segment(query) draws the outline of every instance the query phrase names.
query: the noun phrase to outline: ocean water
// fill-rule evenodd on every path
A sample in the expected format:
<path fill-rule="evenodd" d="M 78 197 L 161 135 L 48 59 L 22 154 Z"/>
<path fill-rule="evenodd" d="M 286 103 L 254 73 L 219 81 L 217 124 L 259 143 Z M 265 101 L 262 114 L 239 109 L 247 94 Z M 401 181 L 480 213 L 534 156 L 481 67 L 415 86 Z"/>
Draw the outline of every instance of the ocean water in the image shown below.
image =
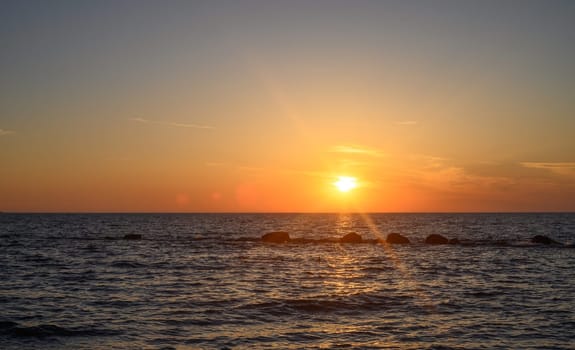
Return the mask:
<path fill-rule="evenodd" d="M 0 214 L 0 349 L 565 349 L 575 349 L 575 214 L 138 214 L 35 214 L 4 214 Z M 264 233 L 278 230 L 288 231 L 293 238 L 334 239 L 353 231 L 373 240 L 398 231 L 412 240 L 410 245 L 346 244 L 331 242 L 270 244 L 257 240 Z M 426 236 L 433 232 L 461 240 L 461 245 L 430 246 L 423 243 Z M 545 246 L 530 243 L 530 238 L 538 234 L 549 236 L 563 244 Z M 125 234 L 142 234 L 142 240 L 122 240 Z"/>

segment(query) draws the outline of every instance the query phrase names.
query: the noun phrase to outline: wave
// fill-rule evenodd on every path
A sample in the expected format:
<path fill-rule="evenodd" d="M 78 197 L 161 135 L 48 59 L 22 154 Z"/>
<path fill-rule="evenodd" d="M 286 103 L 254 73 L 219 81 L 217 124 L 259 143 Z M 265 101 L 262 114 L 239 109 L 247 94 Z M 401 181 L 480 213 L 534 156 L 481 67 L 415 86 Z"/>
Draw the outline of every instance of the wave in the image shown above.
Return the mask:
<path fill-rule="evenodd" d="M 22 326 L 16 322 L 8 321 L 0 321 L 0 334 L 16 337 L 33 338 L 62 337 L 87 336 L 112 336 L 121 334 L 121 332 L 112 330 L 92 328 L 88 329 L 78 327 L 68 328 L 50 324 L 42 324 L 34 326 Z"/>
<path fill-rule="evenodd" d="M 515 239 L 474 240 L 466 239 L 457 240 L 457 243 L 435 244 L 429 244 L 422 241 L 418 243 L 418 241 L 407 244 L 401 244 L 401 246 L 428 246 L 433 247 L 437 246 L 458 247 L 483 247 L 487 246 L 498 247 L 509 247 L 526 248 L 537 247 L 560 248 L 575 248 L 575 243 L 564 243 L 553 241 L 553 243 L 543 243 L 533 242 L 529 239 Z M 335 244 L 356 245 L 369 244 L 374 245 L 378 244 L 383 245 L 390 245 L 394 246 L 397 244 L 388 243 L 380 239 L 365 239 L 359 242 L 342 242 L 338 239 L 310 239 L 296 238 L 284 243 L 285 244 L 299 245 L 304 244 Z M 233 241 L 250 242 L 262 242 L 261 238 L 243 237 Z"/>
<path fill-rule="evenodd" d="M 368 294 L 356 295 L 340 296 L 332 298 L 316 298 L 294 299 L 272 300 L 260 302 L 249 303 L 238 307 L 239 309 L 278 316 L 279 315 L 285 315 L 305 313 L 313 314 L 326 313 L 337 313 L 344 314 L 386 309 L 403 307 L 413 305 L 414 297 L 409 295 L 401 296 L 387 296 Z"/>
<path fill-rule="evenodd" d="M 126 269 L 143 268 L 148 267 L 147 265 L 140 263 L 131 261 L 127 261 L 121 260 L 123 261 L 116 261 L 111 263 L 110 266 L 116 268 L 122 269 Z"/>

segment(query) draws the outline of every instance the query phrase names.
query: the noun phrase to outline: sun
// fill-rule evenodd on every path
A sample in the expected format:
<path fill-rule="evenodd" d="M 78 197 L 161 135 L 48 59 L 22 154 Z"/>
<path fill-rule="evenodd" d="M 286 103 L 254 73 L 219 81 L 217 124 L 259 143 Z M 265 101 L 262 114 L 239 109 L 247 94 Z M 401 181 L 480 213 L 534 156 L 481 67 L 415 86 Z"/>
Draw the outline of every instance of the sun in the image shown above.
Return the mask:
<path fill-rule="evenodd" d="M 338 191 L 343 192 L 348 192 L 353 189 L 357 188 L 357 180 L 355 177 L 345 176 L 338 176 L 337 180 L 333 184 L 337 189 Z"/>

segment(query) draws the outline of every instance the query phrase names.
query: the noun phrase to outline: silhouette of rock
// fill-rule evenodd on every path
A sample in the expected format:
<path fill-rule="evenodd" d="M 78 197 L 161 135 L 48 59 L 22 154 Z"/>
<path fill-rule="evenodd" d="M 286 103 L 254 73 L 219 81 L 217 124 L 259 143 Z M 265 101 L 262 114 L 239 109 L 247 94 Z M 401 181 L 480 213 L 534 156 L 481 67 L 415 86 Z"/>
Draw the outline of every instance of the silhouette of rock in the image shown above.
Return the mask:
<path fill-rule="evenodd" d="M 272 232 L 264 234 L 261 238 L 262 241 L 265 242 L 278 243 L 282 243 L 290 241 L 290 238 L 289 233 L 280 231 L 276 231 L 278 232 Z"/>
<path fill-rule="evenodd" d="M 363 241 L 362 236 L 354 232 L 351 232 L 341 237 L 339 241 L 342 243 L 360 243 Z"/>
<path fill-rule="evenodd" d="M 142 239 L 142 235 L 140 234 L 127 234 L 123 236 L 123 239 L 128 240 L 140 240 Z"/>
<path fill-rule="evenodd" d="M 409 244 L 410 242 L 410 240 L 406 237 L 400 234 L 396 233 L 391 233 L 387 235 L 386 241 L 387 243 L 394 244 Z"/>
<path fill-rule="evenodd" d="M 531 238 L 531 242 L 533 243 L 549 245 L 552 244 L 558 244 L 558 242 L 546 236 L 542 235 L 536 235 Z"/>
<path fill-rule="evenodd" d="M 436 245 L 439 244 L 448 244 L 449 242 L 449 240 L 445 237 L 439 234 L 431 234 L 426 238 L 425 243 L 428 244 Z"/>
<path fill-rule="evenodd" d="M 448 243 L 449 244 L 460 244 L 460 242 L 458 238 L 452 238 L 454 239 L 450 239 Z"/>

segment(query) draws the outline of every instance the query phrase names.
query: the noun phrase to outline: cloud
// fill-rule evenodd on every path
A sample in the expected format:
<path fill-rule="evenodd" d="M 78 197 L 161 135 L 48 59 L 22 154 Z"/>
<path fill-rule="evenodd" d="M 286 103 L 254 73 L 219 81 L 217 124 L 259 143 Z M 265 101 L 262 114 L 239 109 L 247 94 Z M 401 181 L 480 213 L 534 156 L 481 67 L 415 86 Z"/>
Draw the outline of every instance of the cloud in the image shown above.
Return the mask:
<path fill-rule="evenodd" d="M 415 161 L 416 162 L 427 168 L 440 167 L 444 167 L 446 163 L 452 162 L 452 159 L 443 157 L 429 155 L 421 154 L 413 154 L 408 156 L 409 160 Z"/>
<path fill-rule="evenodd" d="M 145 124 L 158 125 L 173 127 L 182 128 L 208 129 L 214 129 L 214 127 L 205 125 L 194 124 L 182 123 L 169 122 L 159 121 L 148 120 L 143 118 L 130 118 L 130 120 L 136 122 Z"/>
<path fill-rule="evenodd" d="M 376 157 L 381 157 L 385 155 L 378 150 L 360 146 L 352 145 L 340 145 L 338 146 L 334 146 L 330 151 L 334 153 L 340 153 L 349 154 L 362 155 Z"/>
<path fill-rule="evenodd" d="M 479 193 L 487 191 L 504 191 L 517 184 L 516 180 L 508 176 L 493 174 L 476 174 L 470 171 L 468 167 L 448 158 L 424 155 L 412 155 L 404 158 L 404 176 L 408 177 L 415 186 L 433 188 L 443 191 L 447 191 L 463 193 Z"/>
<path fill-rule="evenodd" d="M 15 133 L 15 131 L 9 130 L 0 129 L 0 136 L 3 136 L 13 134 Z"/>
<path fill-rule="evenodd" d="M 524 167 L 528 168 L 537 169 L 541 169 L 546 170 L 559 175 L 575 176 L 575 162 L 521 162 L 520 164 Z"/>
<path fill-rule="evenodd" d="M 406 126 L 411 125 L 415 125 L 419 123 L 416 121 L 411 120 L 407 120 L 405 121 L 396 121 L 395 124 L 398 125 L 404 125 Z"/>
<path fill-rule="evenodd" d="M 550 169 L 548 170 L 559 169 L 575 169 L 575 162 L 521 162 L 520 164 L 525 167 L 531 168 Z"/>

